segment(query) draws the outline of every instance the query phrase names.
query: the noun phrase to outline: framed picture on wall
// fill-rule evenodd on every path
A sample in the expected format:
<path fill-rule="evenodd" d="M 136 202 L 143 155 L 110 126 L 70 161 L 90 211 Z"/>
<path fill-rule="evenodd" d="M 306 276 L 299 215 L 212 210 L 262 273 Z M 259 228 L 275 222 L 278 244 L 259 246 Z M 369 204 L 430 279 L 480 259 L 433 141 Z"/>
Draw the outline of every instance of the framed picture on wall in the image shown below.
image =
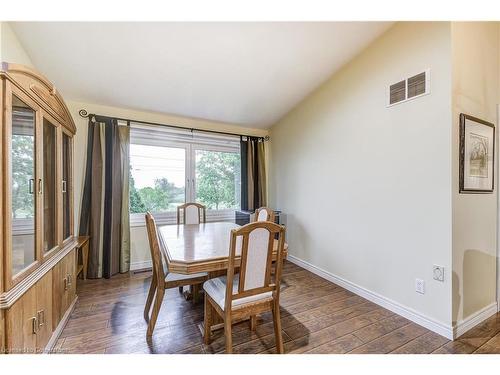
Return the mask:
<path fill-rule="evenodd" d="M 495 128 L 493 124 L 462 113 L 460 116 L 460 193 L 489 193 L 493 192 L 494 186 L 494 158 Z"/>

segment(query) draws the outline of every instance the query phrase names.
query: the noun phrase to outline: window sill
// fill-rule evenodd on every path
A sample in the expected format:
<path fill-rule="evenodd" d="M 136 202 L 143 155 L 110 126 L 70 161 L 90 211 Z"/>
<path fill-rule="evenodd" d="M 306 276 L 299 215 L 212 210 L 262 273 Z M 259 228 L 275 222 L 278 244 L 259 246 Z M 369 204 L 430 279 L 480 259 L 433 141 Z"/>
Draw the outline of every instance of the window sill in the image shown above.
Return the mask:
<path fill-rule="evenodd" d="M 235 210 L 231 209 L 226 210 L 206 210 L 206 218 L 207 222 L 212 222 L 229 221 L 234 222 L 235 218 Z M 177 216 L 176 212 L 167 212 L 163 213 L 153 213 L 155 220 L 157 225 L 173 225 L 177 224 Z M 145 214 L 130 214 L 130 228 L 139 227 L 145 227 Z"/>

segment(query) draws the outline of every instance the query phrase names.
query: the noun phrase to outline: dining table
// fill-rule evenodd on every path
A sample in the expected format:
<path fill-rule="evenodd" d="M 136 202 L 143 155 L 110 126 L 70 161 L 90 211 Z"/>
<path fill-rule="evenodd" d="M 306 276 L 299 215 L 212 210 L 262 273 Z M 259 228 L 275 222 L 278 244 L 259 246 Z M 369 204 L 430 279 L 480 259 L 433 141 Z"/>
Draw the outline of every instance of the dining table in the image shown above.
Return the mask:
<path fill-rule="evenodd" d="M 158 225 L 158 231 L 159 243 L 166 257 L 168 272 L 172 272 L 186 275 L 206 272 L 210 278 L 226 275 L 228 266 L 229 250 L 231 234 L 231 230 L 239 228 L 239 225 L 231 222 L 209 222 L 209 223 L 174 225 Z M 223 328 L 222 320 L 214 320 L 214 324 L 210 329 L 215 330 Z M 275 238 L 274 243 L 273 260 L 277 260 L 277 252 L 278 242 Z M 285 242 L 284 249 L 284 253 L 282 259 L 286 259 L 288 252 L 288 246 Z M 238 249 L 236 249 L 235 267 L 239 267 Z M 198 327 L 203 335 L 204 331 L 203 323 L 199 323 Z"/>
<path fill-rule="evenodd" d="M 211 222 L 207 223 L 178 225 L 158 225 L 158 235 L 160 244 L 163 248 L 169 272 L 187 275 L 204 272 L 208 273 L 209 278 L 218 276 L 226 273 L 228 266 L 229 249 L 231 234 L 231 230 L 239 228 L 239 225 L 231 222 Z M 276 260 L 278 241 L 274 239 L 274 245 L 273 260 Z M 283 258 L 285 260 L 288 252 L 288 246 L 285 242 Z M 235 266 L 238 267 L 240 260 L 236 250 Z"/>

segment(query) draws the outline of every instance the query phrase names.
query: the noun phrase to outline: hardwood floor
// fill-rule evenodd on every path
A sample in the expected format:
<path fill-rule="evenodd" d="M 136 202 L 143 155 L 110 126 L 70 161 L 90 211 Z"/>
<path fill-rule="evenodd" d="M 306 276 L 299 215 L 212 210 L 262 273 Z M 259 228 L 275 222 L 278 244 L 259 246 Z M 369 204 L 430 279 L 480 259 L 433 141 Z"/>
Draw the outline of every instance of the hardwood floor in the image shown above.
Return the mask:
<path fill-rule="evenodd" d="M 281 304 L 283 338 L 286 353 L 500 353 L 500 314 L 495 315 L 457 340 L 450 341 L 418 325 L 313 274 L 287 261 L 284 270 Z M 203 319 L 203 298 L 196 304 L 184 300 L 176 288 L 167 291 L 152 340 L 146 340 L 147 323 L 143 320 L 143 309 L 151 278 L 151 272 L 119 275 L 109 280 L 78 280 L 79 301 L 53 351 L 60 353 L 224 353 L 223 329 L 213 333 L 213 342 L 208 346 L 203 344 L 199 326 Z M 275 353 L 274 333 L 271 313 L 259 316 L 256 332 L 250 331 L 248 322 L 239 323 L 233 327 L 233 353 Z"/>

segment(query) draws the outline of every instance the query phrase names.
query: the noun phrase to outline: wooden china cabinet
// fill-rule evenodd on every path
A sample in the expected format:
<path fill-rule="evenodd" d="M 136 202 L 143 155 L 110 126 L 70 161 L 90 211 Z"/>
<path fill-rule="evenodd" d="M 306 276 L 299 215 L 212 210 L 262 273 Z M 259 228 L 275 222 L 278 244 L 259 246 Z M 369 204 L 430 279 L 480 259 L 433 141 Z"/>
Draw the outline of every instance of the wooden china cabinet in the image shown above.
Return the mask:
<path fill-rule="evenodd" d="M 73 120 L 62 98 L 52 83 L 36 71 L 21 65 L 2 63 L 0 71 L 0 101 L 2 109 L 0 120 L 1 141 L 0 146 L 0 294 L 0 353 L 28 353 L 41 352 L 49 348 L 57 338 L 76 300 L 76 275 L 78 268 L 76 249 L 79 245 L 79 239 L 74 236 L 73 213 L 73 140 L 76 130 Z"/>

